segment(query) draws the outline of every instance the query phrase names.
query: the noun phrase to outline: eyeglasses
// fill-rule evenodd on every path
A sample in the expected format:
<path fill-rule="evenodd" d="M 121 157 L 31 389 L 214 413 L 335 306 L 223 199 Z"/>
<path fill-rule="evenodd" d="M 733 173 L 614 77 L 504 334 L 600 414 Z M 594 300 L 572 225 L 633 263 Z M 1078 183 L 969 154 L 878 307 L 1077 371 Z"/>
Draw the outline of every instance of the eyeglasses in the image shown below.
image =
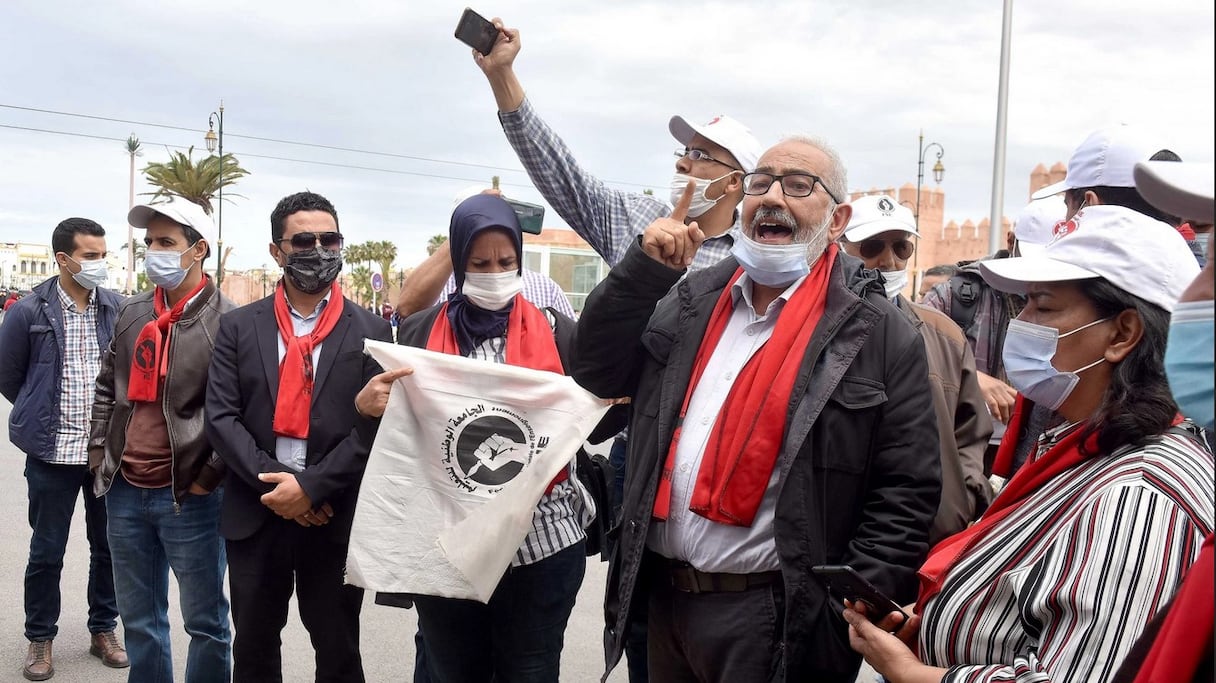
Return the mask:
<path fill-rule="evenodd" d="M 777 175 L 761 172 L 754 172 L 743 175 L 743 189 L 745 195 L 763 195 L 767 193 L 774 182 L 779 182 L 784 195 L 791 197 L 806 197 L 812 194 L 817 183 L 837 205 L 842 202 L 830 190 L 818 176 L 807 174 L 797 174 Z"/>
<path fill-rule="evenodd" d="M 674 155 L 678 158 L 688 157 L 692 161 L 699 161 L 704 160 L 720 164 L 737 171 L 742 170 L 730 164 L 714 158 L 704 151 L 696 148 L 675 149 Z"/>
<path fill-rule="evenodd" d="M 913 253 L 915 249 L 915 244 L 907 239 L 903 239 L 891 242 L 880 239 L 872 238 L 861 241 L 858 245 L 859 252 L 863 259 L 871 259 L 880 255 L 889 246 L 896 257 L 901 260 L 907 260 Z"/>
<path fill-rule="evenodd" d="M 280 239 L 278 243 L 289 241 L 294 251 L 307 251 L 315 248 L 318 242 L 323 249 L 330 250 L 338 250 L 342 248 L 344 243 L 344 236 L 338 232 L 325 232 L 321 233 L 305 232 L 299 232 L 288 238 Z"/>

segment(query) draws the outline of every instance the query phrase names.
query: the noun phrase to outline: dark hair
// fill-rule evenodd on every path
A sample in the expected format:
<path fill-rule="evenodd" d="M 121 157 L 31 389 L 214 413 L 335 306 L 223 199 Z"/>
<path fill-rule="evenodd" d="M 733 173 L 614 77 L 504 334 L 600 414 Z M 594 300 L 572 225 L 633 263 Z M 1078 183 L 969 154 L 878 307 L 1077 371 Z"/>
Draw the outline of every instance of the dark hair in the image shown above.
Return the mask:
<path fill-rule="evenodd" d="M 925 271 L 924 276 L 939 276 L 952 277 L 956 275 L 960 272 L 960 268 L 954 264 L 942 264 L 931 267 Z"/>
<path fill-rule="evenodd" d="M 103 227 L 93 220 L 77 217 L 73 217 L 64 220 L 57 225 L 52 234 L 52 248 L 55 254 L 61 252 L 71 255 L 76 249 L 75 237 L 78 234 L 102 237 L 106 235 Z"/>
<path fill-rule="evenodd" d="M 1091 303 L 1101 318 L 1114 317 L 1126 310 L 1133 310 L 1140 318 L 1143 328 L 1142 338 L 1123 360 L 1113 367 L 1109 386 L 1095 415 L 1088 419 L 1082 435 L 1082 442 L 1088 440 L 1091 434 L 1097 434 L 1098 454 L 1107 454 L 1124 445 L 1143 445 L 1149 438 L 1162 434 L 1170 427 L 1177 410 L 1164 372 L 1164 356 L 1171 314 L 1157 305 L 1123 291 L 1102 278 L 1079 282 L 1080 291 Z"/>
<path fill-rule="evenodd" d="M 1078 205 L 1084 200 L 1084 194 L 1090 191 L 1094 192 L 1102 204 L 1121 206 L 1166 223 L 1176 228 L 1180 225 L 1181 220 L 1156 208 L 1146 201 L 1134 187 L 1127 187 L 1095 186 L 1086 188 L 1077 188 L 1066 190 L 1070 203 Z"/>
<path fill-rule="evenodd" d="M 329 214 L 334 218 L 336 227 L 338 223 L 338 217 L 335 209 L 330 201 L 321 195 L 308 191 L 304 191 L 287 196 L 280 200 L 271 214 L 271 228 L 272 240 L 276 245 L 280 242 L 285 231 L 285 221 L 288 216 L 301 211 L 323 211 Z"/>

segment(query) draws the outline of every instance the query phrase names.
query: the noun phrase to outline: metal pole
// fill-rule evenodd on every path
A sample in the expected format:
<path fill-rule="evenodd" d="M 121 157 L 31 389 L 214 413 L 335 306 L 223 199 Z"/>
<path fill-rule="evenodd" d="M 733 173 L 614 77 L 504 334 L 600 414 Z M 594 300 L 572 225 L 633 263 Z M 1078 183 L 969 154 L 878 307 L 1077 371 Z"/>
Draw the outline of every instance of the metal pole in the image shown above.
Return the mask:
<path fill-rule="evenodd" d="M 918 166 L 914 220 L 914 225 L 919 236 L 919 217 L 920 209 L 921 189 L 923 178 L 923 172 L 925 149 L 923 142 L 923 129 L 921 129 L 918 136 Z M 919 276 L 918 260 L 919 252 L 919 243 L 914 254 L 914 272 Z"/>
<path fill-rule="evenodd" d="M 992 197 L 990 220 L 989 253 L 994 254 L 999 248 L 1004 236 L 1000 234 L 1003 223 L 1003 198 L 1006 149 L 1009 67 L 1010 55 L 1012 0 L 1004 0 L 1001 45 L 1001 51 L 993 174 Z"/>
<path fill-rule="evenodd" d="M 217 227 L 217 238 L 218 256 L 216 284 L 217 289 L 221 288 L 223 277 L 223 268 L 224 264 L 222 232 L 223 184 L 223 165 L 224 161 L 223 142 L 223 114 L 224 110 L 223 101 L 221 100 L 218 112 L 218 134 L 219 170 L 218 206 Z"/>

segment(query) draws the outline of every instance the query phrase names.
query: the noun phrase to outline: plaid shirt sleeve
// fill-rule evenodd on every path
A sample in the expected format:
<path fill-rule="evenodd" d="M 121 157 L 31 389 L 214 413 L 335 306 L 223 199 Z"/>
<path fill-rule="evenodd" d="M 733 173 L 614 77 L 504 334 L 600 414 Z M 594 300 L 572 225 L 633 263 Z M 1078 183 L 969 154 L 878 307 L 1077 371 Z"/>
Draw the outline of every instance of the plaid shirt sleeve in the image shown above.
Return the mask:
<path fill-rule="evenodd" d="M 591 245 L 610 266 L 615 266 L 623 257 L 629 246 L 654 219 L 669 215 L 671 209 L 665 202 L 651 196 L 612 189 L 578 165 L 568 148 L 550 127 L 536 115 L 526 97 L 518 110 L 511 112 L 500 112 L 499 118 L 507 138 L 533 183 L 545 199 L 571 228 Z"/>

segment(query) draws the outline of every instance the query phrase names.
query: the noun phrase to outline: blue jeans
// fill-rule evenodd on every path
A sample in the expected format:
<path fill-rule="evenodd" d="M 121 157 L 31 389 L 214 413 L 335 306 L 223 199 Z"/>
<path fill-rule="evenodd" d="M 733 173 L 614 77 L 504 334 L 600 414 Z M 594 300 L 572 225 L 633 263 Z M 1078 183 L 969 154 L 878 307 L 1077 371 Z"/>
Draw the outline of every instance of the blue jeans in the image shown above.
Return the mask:
<path fill-rule="evenodd" d="M 564 642 L 564 632 L 585 572 L 585 543 L 581 541 L 537 563 L 508 569 L 488 603 L 430 596 L 415 596 L 419 625 L 425 644 L 426 664 L 430 680 L 445 683 L 473 683 L 497 681 L 556 683 L 559 679 L 561 653 Z"/>
<path fill-rule="evenodd" d="M 115 630 L 118 615 L 111 564 L 111 556 L 106 534 L 106 512 L 104 503 L 92 493 L 93 477 L 85 465 L 55 465 L 27 456 L 25 470 L 28 487 L 28 519 L 32 532 L 24 585 L 25 635 L 28 640 L 52 640 L 57 635 L 61 604 L 60 580 L 71 521 L 78 495 L 83 491 L 86 533 L 90 548 L 90 562 L 87 592 L 88 612 L 88 630 L 94 634 Z"/>
<path fill-rule="evenodd" d="M 187 495 L 176 512 L 171 487 L 148 489 L 131 486 L 119 472 L 105 498 L 109 517 L 109 538 L 114 560 L 114 577 L 130 665 L 128 683 L 172 683 L 173 679 L 168 613 L 168 572 L 171 567 L 179 585 L 179 599 L 185 630 L 191 636 L 184 675 L 186 683 L 225 682 L 231 679 L 229 605 L 223 589 L 226 564 L 224 544 L 218 531 L 223 489 L 204 496 Z"/>

